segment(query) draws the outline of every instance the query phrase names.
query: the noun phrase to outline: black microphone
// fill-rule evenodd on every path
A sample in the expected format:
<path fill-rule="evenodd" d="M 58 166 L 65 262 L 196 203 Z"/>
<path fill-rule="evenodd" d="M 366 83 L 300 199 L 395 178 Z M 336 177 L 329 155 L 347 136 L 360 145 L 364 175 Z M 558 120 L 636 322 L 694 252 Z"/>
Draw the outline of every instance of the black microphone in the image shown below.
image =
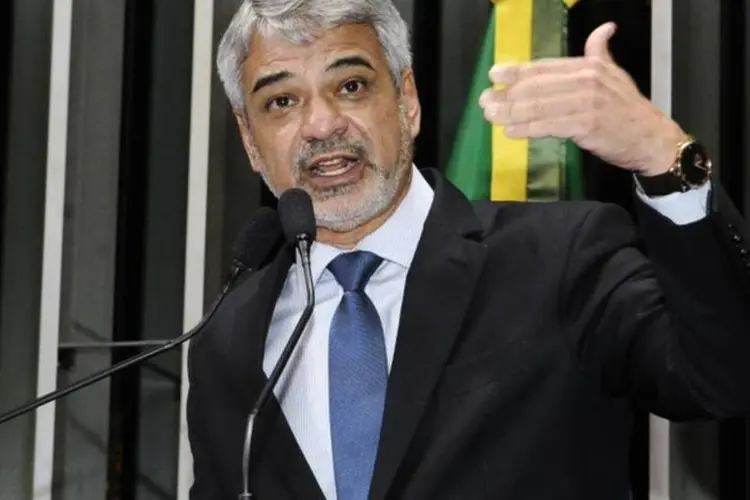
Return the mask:
<path fill-rule="evenodd" d="M 239 500 L 252 500 L 249 484 L 250 456 L 254 426 L 256 417 L 268 401 L 300 338 L 310 319 L 315 303 L 314 287 L 312 278 L 310 260 L 310 248 L 316 237 L 316 222 L 311 198 L 303 189 L 293 188 L 284 192 L 279 199 L 278 209 L 282 227 L 287 240 L 294 245 L 300 258 L 305 279 L 306 295 L 306 304 L 301 316 L 265 385 L 262 389 L 247 419 L 245 439 L 243 446 L 243 459 L 242 463 L 243 481 L 243 493 L 238 496 Z"/>
<path fill-rule="evenodd" d="M 39 407 L 75 392 L 127 368 L 170 350 L 184 343 L 202 331 L 205 326 L 215 313 L 239 277 L 246 272 L 251 272 L 260 267 L 280 238 L 282 233 L 278 214 L 270 208 L 262 207 L 254 215 L 235 242 L 230 273 L 220 293 L 199 323 L 187 333 L 173 339 L 158 347 L 127 359 L 106 369 L 91 375 L 65 388 L 47 394 L 1 416 L 0 420 L 1 424 L 34 410 Z"/>

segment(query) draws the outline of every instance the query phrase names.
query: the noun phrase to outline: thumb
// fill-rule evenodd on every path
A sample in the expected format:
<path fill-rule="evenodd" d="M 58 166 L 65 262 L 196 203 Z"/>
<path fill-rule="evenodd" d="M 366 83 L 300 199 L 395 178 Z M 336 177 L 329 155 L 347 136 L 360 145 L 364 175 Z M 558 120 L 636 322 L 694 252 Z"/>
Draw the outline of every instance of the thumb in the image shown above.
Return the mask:
<path fill-rule="evenodd" d="M 585 57 L 599 58 L 607 62 L 614 62 L 614 59 L 609 50 L 608 42 L 615 33 L 617 29 L 616 23 L 609 22 L 600 26 L 591 33 L 587 39 L 584 51 Z"/>

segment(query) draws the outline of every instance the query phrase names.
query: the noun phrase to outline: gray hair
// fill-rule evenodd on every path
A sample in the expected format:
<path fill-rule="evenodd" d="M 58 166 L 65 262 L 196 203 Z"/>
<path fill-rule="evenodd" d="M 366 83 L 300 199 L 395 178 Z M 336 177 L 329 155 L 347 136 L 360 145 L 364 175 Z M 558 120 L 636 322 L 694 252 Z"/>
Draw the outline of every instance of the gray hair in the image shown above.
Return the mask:
<path fill-rule="evenodd" d="M 324 30 L 348 23 L 364 23 L 372 26 L 383 49 L 394 84 L 400 89 L 402 72 L 412 64 L 408 27 L 391 0 L 244 0 L 223 36 L 217 51 L 217 64 L 219 76 L 231 105 L 236 110 L 244 110 L 244 95 L 242 83 L 241 68 L 249 53 L 251 39 L 256 32 L 263 36 L 280 35 L 290 42 L 298 44 L 311 43 Z"/>

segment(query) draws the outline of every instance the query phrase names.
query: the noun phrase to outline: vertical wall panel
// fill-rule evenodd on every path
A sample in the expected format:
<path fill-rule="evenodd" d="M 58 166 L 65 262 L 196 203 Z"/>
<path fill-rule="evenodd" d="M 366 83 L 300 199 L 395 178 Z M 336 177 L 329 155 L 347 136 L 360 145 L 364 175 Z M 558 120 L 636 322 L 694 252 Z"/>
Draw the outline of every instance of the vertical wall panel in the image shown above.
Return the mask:
<path fill-rule="evenodd" d="M 205 304 L 210 303 L 218 292 L 229 268 L 231 248 L 236 235 L 241 231 L 252 212 L 262 204 L 274 204 L 275 200 L 262 183 L 260 176 L 251 170 L 239 133 L 233 113 L 217 75 L 215 62 L 212 58 L 207 64 L 211 64 L 211 107 L 209 161 L 211 167 L 208 180 L 206 269 Z M 221 0 L 216 2 L 213 29 L 213 48 L 217 46 L 239 4 L 240 0 Z"/>
<path fill-rule="evenodd" d="M 124 2 L 99 2 L 95 0 L 78 0 L 73 3 L 71 52 L 68 77 L 70 84 L 66 158 L 64 228 L 59 334 L 60 342 L 93 342 L 112 341 L 115 328 L 118 207 L 120 172 L 122 69 L 125 8 Z M 118 457 L 117 441 L 111 454 L 111 424 L 110 407 L 112 380 L 107 379 L 66 397 L 58 403 L 55 441 L 54 500 L 105 498 L 108 487 L 117 492 L 120 486 L 117 481 L 108 482 L 107 473 L 111 457 Z M 72 361 L 60 370 L 57 387 L 63 387 L 111 364 L 112 356 L 109 350 L 92 350 L 77 353 Z"/>
<path fill-rule="evenodd" d="M 44 242 L 41 291 L 40 332 L 38 357 L 37 396 L 56 390 L 57 376 L 58 341 L 60 318 L 60 303 L 62 272 L 65 189 L 66 182 L 69 80 L 73 13 L 72 0 L 59 0 L 54 3 L 52 33 L 51 79 L 50 88 L 44 230 Z M 36 413 L 33 492 L 35 500 L 52 500 L 51 492 L 53 472 L 55 432 L 55 404 L 53 403 L 39 409 Z"/>
<path fill-rule="evenodd" d="M 4 65 L 0 70 L 3 93 L 0 97 L 0 123 L 4 124 L 0 143 L 4 144 L 0 153 L 0 272 L 0 412 L 8 411 L 36 396 L 40 294 L 43 245 L 44 207 L 47 148 L 47 122 L 49 103 L 52 3 L 46 0 L 5 0 L 0 8 L 0 15 L 7 14 L 0 22 L 5 28 L 1 34 Z M 0 426 L 0 499 L 32 499 L 34 428 L 34 415 L 28 415 Z"/>
<path fill-rule="evenodd" d="M 128 0 L 117 4 L 121 13 L 122 55 L 118 60 L 119 106 L 119 133 L 120 144 L 116 151 L 117 159 L 109 169 L 118 181 L 114 194 L 115 228 L 114 286 L 111 295 L 113 305 L 110 338 L 116 342 L 136 341 L 142 339 L 143 323 L 143 310 L 146 292 L 145 242 L 147 222 L 148 178 L 150 168 L 148 153 L 152 143 L 150 121 L 150 113 L 153 103 L 151 94 L 154 27 L 153 22 L 155 3 L 141 0 Z M 104 409 L 109 421 L 106 445 L 107 467 L 101 478 L 107 485 L 106 499 L 135 498 L 139 475 L 138 458 L 142 400 L 140 378 L 144 364 L 116 374 L 109 381 L 109 402 Z M 111 352 L 111 363 L 119 363 L 138 353 L 137 349 L 118 348 Z M 162 448 L 163 442 L 153 442 L 154 448 Z M 165 295 L 164 302 L 171 298 Z"/>
<path fill-rule="evenodd" d="M 739 209 L 747 217 L 749 167 L 747 149 L 748 140 L 747 91 L 748 52 L 746 27 L 749 8 L 746 1 L 730 0 L 721 0 L 720 43 L 720 117 L 721 125 L 720 140 L 721 156 L 724 160 L 720 172 L 720 180 Z M 748 446 L 747 419 L 735 418 L 719 424 L 719 488 L 720 500 L 749 499 L 750 495 L 748 488 Z"/>
<path fill-rule="evenodd" d="M 149 30 L 148 58 L 139 57 L 134 64 L 148 67 L 139 83 L 143 96 L 131 104 L 143 109 L 142 122 L 133 132 L 142 136 L 143 185 L 136 192 L 142 192 L 142 240 L 140 270 L 141 302 L 138 314 L 140 339 L 152 340 L 175 336 L 182 330 L 183 316 L 186 218 L 190 128 L 193 22 L 193 3 L 182 0 L 160 0 L 156 2 L 137 0 L 140 4 L 147 4 L 150 11 L 149 26 L 141 28 Z M 136 500 L 157 500 L 176 497 L 178 480 L 180 389 L 182 362 L 180 349 L 149 360 L 136 373 L 139 396 L 136 443 L 132 459 L 137 467 Z"/>
<path fill-rule="evenodd" d="M 190 124 L 190 158 L 189 163 L 185 276 L 183 321 L 185 330 L 192 328 L 201 318 L 204 308 L 205 265 L 206 257 L 206 228 L 211 112 L 211 91 L 214 66 L 212 62 L 214 51 L 213 25 L 214 21 L 214 6 L 211 0 L 195 0 L 194 6 L 191 115 Z M 178 500 L 187 500 L 192 478 L 192 460 L 187 432 L 185 407 L 188 389 L 187 360 L 188 346 L 183 349 L 183 358 L 180 427 L 180 444 L 178 478 Z"/>
<path fill-rule="evenodd" d="M 672 74 L 673 56 L 672 52 L 673 12 L 673 0 L 652 0 L 651 52 L 651 100 L 669 117 L 672 113 Z M 650 500 L 667 500 L 671 499 L 670 492 L 671 435 L 669 422 L 653 415 L 650 420 Z"/>
<path fill-rule="evenodd" d="M 7 167 L 7 151 L 9 127 L 9 109 L 11 70 L 11 57 L 13 37 L 13 1 L 0 2 L 0 236 L 3 232 L 4 206 L 3 202 L 6 183 Z M 0 245 L 0 262 L 2 262 L 3 245 Z M 2 277 L 0 273 L 0 296 L 2 293 Z"/>
<path fill-rule="evenodd" d="M 741 167 L 745 174 L 743 180 L 743 195 L 744 199 L 743 208 L 743 213 L 746 218 L 750 217 L 750 141 L 748 135 L 750 124 L 750 85 L 747 83 L 750 82 L 750 28 L 750 6 L 748 1 L 744 1 L 744 24 L 742 32 L 744 36 L 742 44 L 744 48 L 744 57 L 742 67 L 737 69 L 743 73 L 744 87 L 744 97 L 742 105 L 744 113 L 744 120 L 745 134 L 742 143 L 744 147 L 743 155 L 745 162 Z M 749 422 L 747 447 L 748 445 L 748 467 L 746 470 L 748 490 L 750 492 L 750 419 Z M 748 499 L 750 500 L 750 493 L 748 493 Z"/>
<path fill-rule="evenodd" d="M 672 115 L 684 129 L 701 138 L 720 171 L 725 161 L 721 145 L 722 130 L 720 107 L 721 59 L 720 55 L 721 3 L 714 0 L 673 0 L 673 15 L 672 46 L 673 50 L 672 73 Z M 719 498 L 718 425 L 714 422 L 691 422 L 671 425 L 670 490 L 672 500 L 714 500 Z"/>

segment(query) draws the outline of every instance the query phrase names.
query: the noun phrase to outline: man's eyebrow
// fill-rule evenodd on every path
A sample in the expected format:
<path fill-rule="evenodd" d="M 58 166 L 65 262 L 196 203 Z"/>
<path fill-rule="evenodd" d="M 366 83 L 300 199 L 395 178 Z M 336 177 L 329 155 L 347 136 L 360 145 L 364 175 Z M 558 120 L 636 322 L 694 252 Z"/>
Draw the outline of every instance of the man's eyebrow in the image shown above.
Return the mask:
<path fill-rule="evenodd" d="M 326 70 L 329 71 L 345 67 L 365 67 L 373 71 L 375 71 L 374 67 L 362 56 L 349 56 L 347 57 L 343 57 L 336 60 L 328 66 Z M 291 72 L 285 70 L 267 75 L 260 78 L 256 81 L 251 92 L 253 94 L 266 87 L 292 77 L 293 76 Z"/>
<path fill-rule="evenodd" d="M 266 87 L 284 80 L 289 78 L 293 75 L 288 71 L 281 71 L 279 72 L 270 74 L 262 77 L 257 80 L 251 92 L 253 94 Z"/>
<path fill-rule="evenodd" d="M 360 56 L 349 56 L 347 57 L 343 57 L 338 59 L 332 63 L 327 67 L 327 71 L 329 71 L 345 67 L 364 67 L 368 68 L 373 71 L 376 71 L 373 67 L 364 57 Z"/>

